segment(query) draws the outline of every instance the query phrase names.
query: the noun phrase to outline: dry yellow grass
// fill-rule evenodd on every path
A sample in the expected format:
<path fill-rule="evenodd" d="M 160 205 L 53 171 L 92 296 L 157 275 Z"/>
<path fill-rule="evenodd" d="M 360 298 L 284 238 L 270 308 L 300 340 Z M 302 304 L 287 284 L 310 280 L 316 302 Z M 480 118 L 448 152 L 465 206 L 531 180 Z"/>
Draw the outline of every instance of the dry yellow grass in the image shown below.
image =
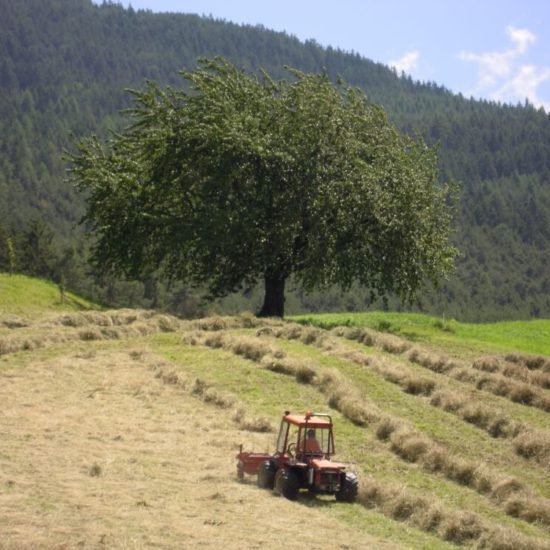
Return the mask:
<path fill-rule="evenodd" d="M 395 548 L 390 542 L 373 538 L 314 508 L 307 509 L 307 530 L 304 526 L 303 506 L 258 490 L 252 482 L 237 483 L 234 457 L 239 441 L 256 450 L 271 448 L 273 435 L 239 431 L 228 410 L 203 400 L 170 379 L 168 369 L 144 350 L 136 349 L 125 352 L 89 351 L 81 355 L 71 354 L 45 362 L 35 362 L 23 369 L 4 367 L 0 374 L 0 437 L 0 548 L 280 548 L 282 540 L 286 548 Z M 89 344 L 91 350 L 100 349 L 97 344 Z"/>

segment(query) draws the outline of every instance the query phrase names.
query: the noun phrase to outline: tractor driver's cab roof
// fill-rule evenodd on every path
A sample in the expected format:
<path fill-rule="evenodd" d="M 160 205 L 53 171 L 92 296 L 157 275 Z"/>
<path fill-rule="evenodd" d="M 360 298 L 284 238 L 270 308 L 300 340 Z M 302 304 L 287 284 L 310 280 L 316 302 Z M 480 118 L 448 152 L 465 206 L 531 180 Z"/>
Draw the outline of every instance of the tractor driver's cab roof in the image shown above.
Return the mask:
<path fill-rule="evenodd" d="M 285 413 L 283 420 L 288 423 L 296 426 L 302 428 L 304 427 L 316 429 L 328 429 L 332 427 L 332 419 L 328 414 L 307 412 L 304 415 Z"/>

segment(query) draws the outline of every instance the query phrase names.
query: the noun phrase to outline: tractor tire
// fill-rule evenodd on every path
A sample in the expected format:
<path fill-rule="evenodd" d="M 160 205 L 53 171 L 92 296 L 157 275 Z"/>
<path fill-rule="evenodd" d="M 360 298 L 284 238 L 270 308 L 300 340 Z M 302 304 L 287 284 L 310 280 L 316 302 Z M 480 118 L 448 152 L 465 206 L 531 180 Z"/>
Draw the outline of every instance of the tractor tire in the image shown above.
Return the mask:
<path fill-rule="evenodd" d="M 354 503 L 356 499 L 358 494 L 358 480 L 356 475 L 352 473 L 346 473 L 339 492 L 336 493 L 336 500 L 340 502 Z"/>
<path fill-rule="evenodd" d="M 285 468 L 280 468 L 277 472 L 275 478 L 275 490 L 277 493 L 282 495 L 289 500 L 296 500 L 299 492 L 299 482 L 297 474 L 293 470 Z"/>
<path fill-rule="evenodd" d="M 272 490 L 274 487 L 276 468 L 273 462 L 268 460 L 261 463 L 258 470 L 257 479 L 257 484 L 259 488 Z"/>

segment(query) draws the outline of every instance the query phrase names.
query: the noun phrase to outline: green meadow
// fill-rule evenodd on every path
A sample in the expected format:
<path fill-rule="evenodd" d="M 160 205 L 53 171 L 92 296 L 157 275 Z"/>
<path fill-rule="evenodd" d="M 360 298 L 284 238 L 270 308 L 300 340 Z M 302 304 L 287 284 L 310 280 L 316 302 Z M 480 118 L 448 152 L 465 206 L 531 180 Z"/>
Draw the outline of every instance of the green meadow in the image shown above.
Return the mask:
<path fill-rule="evenodd" d="M 550 320 L 542 319 L 519 321 L 505 321 L 493 323 L 463 323 L 455 320 L 414 313 L 378 312 L 365 312 L 363 313 L 347 313 L 304 315 L 291 317 L 296 321 L 327 329 L 339 326 L 368 327 L 376 330 L 398 334 L 414 342 L 420 342 L 447 351 L 470 353 L 498 353 L 520 351 L 527 353 L 550 355 Z"/>

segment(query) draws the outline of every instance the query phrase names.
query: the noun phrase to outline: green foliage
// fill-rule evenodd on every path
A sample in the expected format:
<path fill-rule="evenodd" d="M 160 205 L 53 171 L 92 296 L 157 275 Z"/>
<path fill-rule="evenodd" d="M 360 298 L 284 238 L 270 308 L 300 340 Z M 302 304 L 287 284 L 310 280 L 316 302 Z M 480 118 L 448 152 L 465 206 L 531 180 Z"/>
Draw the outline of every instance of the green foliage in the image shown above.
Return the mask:
<path fill-rule="evenodd" d="M 134 93 L 133 123 L 126 131 L 113 137 L 104 151 L 96 137 L 78 142 L 76 155 L 70 156 L 72 181 L 89 197 L 86 217 L 99 237 L 93 249 L 95 264 L 133 277 L 162 265 L 169 278 L 207 285 L 212 296 L 223 296 L 266 279 L 266 305 L 271 286 L 290 277 L 306 289 L 337 284 L 347 290 L 354 281 L 380 297 L 394 291 L 404 300 L 412 300 L 426 278 L 434 281 L 450 270 L 455 250 L 447 243 L 450 221 L 449 188 L 437 184 L 437 161 L 433 151 L 422 142 L 401 134 L 391 125 L 380 108 L 370 103 L 360 90 L 334 86 L 326 75 L 309 75 L 290 69 L 292 79 L 274 81 L 265 73 L 256 78 L 219 58 L 201 61 L 196 70 L 182 73 L 187 82 L 185 88 L 163 90 L 153 83 Z M 271 309 L 264 304 L 263 314 L 282 315 L 281 303 Z"/>

